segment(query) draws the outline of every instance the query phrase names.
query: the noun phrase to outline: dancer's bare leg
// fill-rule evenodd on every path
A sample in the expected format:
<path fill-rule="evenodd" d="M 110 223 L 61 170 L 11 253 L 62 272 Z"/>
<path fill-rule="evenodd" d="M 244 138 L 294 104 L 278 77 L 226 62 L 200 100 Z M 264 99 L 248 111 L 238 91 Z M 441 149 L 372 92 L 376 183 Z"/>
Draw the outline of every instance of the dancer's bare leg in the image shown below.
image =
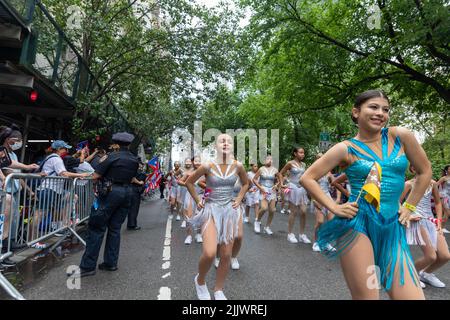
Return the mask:
<path fill-rule="evenodd" d="M 237 257 L 239 252 L 241 248 L 243 236 L 243 219 L 242 214 L 239 221 L 238 237 L 234 239 L 234 242 L 232 250 L 232 257 L 235 258 Z"/>
<path fill-rule="evenodd" d="M 216 279 L 216 283 L 214 289 L 214 291 L 224 290 L 223 289 L 226 277 L 229 271 L 230 267 L 231 256 L 232 252 L 233 246 L 234 241 L 231 241 L 231 242 L 227 244 L 223 244 L 219 245 L 220 258 L 220 262 L 218 268 L 217 267 Z"/>
<path fill-rule="evenodd" d="M 295 222 L 295 219 L 296 217 L 299 213 L 299 207 L 294 205 L 293 203 L 289 202 L 289 209 L 290 211 L 288 219 L 288 234 L 290 234 L 292 233 Z"/>
<path fill-rule="evenodd" d="M 275 213 L 276 211 L 276 200 L 271 200 L 269 206 L 269 214 L 266 227 L 270 227 Z"/>
<path fill-rule="evenodd" d="M 376 274 L 370 275 L 366 272 L 375 266 L 373 248 L 371 242 L 364 234 L 359 234 L 353 241 L 352 247 L 340 257 L 341 266 L 343 271 L 344 277 L 352 295 L 352 299 L 357 300 L 372 300 L 379 299 L 378 280 Z"/>
<path fill-rule="evenodd" d="M 199 263 L 198 271 L 199 275 L 197 279 L 199 285 L 204 285 L 206 276 L 211 266 L 216 255 L 217 247 L 217 232 L 215 224 L 213 219 L 211 218 L 208 223 L 202 235 L 203 236 L 202 253 Z"/>
<path fill-rule="evenodd" d="M 436 270 L 440 268 L 444 265 L 449 261 L 450 261 L 450 255 L 449 248 L 444 235 L 442 235 L 438 234 L 437 241 L 437 259 L 429 266 L 424 270 L 427 273 L 432 273 Z"/>

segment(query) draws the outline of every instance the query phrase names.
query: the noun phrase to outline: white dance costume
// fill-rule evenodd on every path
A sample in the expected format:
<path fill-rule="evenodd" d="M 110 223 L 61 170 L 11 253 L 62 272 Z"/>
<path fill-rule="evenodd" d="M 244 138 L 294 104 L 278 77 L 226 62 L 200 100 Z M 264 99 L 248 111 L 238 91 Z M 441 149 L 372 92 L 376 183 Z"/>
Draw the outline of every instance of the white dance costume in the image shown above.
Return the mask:
<path fill-rule="evenodd" d="M 187 210 L 189 207 L 190 204 L 191 206 L 193 215 L 194 214 L 196 214 L 197 206 L 195 200 L 194 200 L 189 192 L 187 192 L 186 191 L 183 205 L 183 209 Z M 199 179 L 195 184 L 195 190 L 198 195 L 201 196 L 204 194 L 204 190 L 198 185 Z"/>
<path fill-rule="evenodd" d="M 177 197 L 178 190 L 179 186 L 176 178 L 175 175 L 172 175 L 171 178 L 171 190 L 170 197 L 176 199 Z"/>
<path fill-rule="evenodd" d="M 416 206 L 416 212 L 423 216 L 424 218 L 417 221 L 411 222 L 410 228 L 406 228 L 407 243 L 410 245 L 426 245 L 423 239 L 420 231 L 420 227 L 424 228 L 427 233 L 430 240 L 436 251 L 437 249 L 437 232 L 436 225 L 431 221 L 426 218 L 434 218 L 432 211 L 431 204 L 432 190 L 434 189 L 430 185 L 424 194 L 424 195 Z"/>
<path fill-rule="evenodd" d="M 301 186 L 299 181 L 306 169 L 304 164 L 301 166 L 295 165 L 291 163 L 291 167 L 289 171 L 288 183 L 288 187 L 290 190 L 287 196 L 287 200 L 291 203 L 296 206 L 302 205 L 306 205 L 309 201 L 307 195 L 306 190 Z"/>
<path fill-rule="evenodd" d="M 237 172 L 237 165 L 229 164 L 227 166 L 225 174 L 222 174 L 220 167 L 216 162 L 211 162 L 209 172 L 206 177 L 206 189 L 209 193 L 205 200 L 204 209 L 200 210 L 190 221 L 194 228 L 201 228 L 202 234 L 210 222 L 214 223 L 217 231 L 217 240 L 218 244 L 227 244 L 232 241 L 238 236 L 239 220 L 242 213 L 241 206 L 236 209 L 232 208 L 233 200 L 233 192 L 236 182 L 239 178 Z M 235 168 L 230 172 L 231 167 Z M 211 169 L 214 165 L 215 170 Z"/>
<path fill-rule="evenodd" d="M 450 209 L 450 179 L 447 179 L 449 180 L 443 182 L 442 187 L 442 191 L 441 193 L 443 201 L 443 207 L 446 209 Z"/>
<path fill-rule="evenodd" d="M 255 175 L 256 174 L 252 171 L 251 171 L 247 173 L 247 174 L 250 184 L 249 189 L 245 196 L 245 202 L 246 206 L 251 207 L 259 203 L 260 194 L 259 190 L 256 186 L 252 181 Z"/>
<path fill-rule="evenodd" d="M 276 168 L 272 167 L 268 170 L 265 166 L 261 168 L 261 173 L 259 179 L 259 183 L 263 188 L 266 194 L 260 193 L 260 200 L 266 199 L 269 202 L 276 199 L 277 197 L 276 191 L 272 189 L 275 183 L 275 175 L 276 175 L 278 171 Z"/>
<path fill-rule="evenodd" d="M 327 175 L 324 176 L 318 180 L 319 185 L 322 191 L 331 199 L 332 199 L 330 191 L 330 185 L 329 180 Z M 325 216 L 328 215 L 328 210 L 324 205 L 320 211 L 320 212 L 324 214 Z"/>

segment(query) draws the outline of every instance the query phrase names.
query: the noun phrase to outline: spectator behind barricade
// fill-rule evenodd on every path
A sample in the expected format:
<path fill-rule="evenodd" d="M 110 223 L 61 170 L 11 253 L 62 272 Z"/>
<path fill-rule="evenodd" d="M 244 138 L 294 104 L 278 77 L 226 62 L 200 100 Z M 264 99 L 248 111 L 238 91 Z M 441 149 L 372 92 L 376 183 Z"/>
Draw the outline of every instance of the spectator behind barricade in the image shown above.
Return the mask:
<path fill-rule="evenodd" d="M 33 220 L 32 231 L 33 233 L 37 231 L 37 226 L 35 225 L 35 221 L 41 221 L 43 213 L 48 214 L 49 210 L 61 217 L 61 221 L 58 221 L 60 224 L 68 220 L 70 191 L 65 188 L 65 180 L 44 179 L 39 189 L 39 209 L 35 211 L 37 216 Z M 55 140 L 51 146 L 53 153 L 48 156 L 41 164 L 40 171 L 46 173 L 48 177 L 56 177 L 81 178 L 90 176 L 90 173 L 74 173 L 67 170 L 64 164 L 63 158 L 67 156 L 68 152 L 72 147 L 62 140 Z M 46 247 L 46 245 L 39 242 L 32 246 L 41 249 Z M 54 216 L 51 220 L 55 220 Z"/>
<path fill-rule="evenodd" d="M 90 162 L 90 164 L 94 170 L 97 168 L 100 163 L 102 158 L 106 156 L 106 150 L 102 148 L 96 148 L 93 154 L 92 153 L 93 157 L 92 160 L 88 162 Z"/>
<path fill-rule="evenodd" d="M 95 157 L 96 153 L 95 151 L 92 155 L 89 155 L 89 149 L 86 147 L 82 149 L 77 151 L 71 156 L 67 155 L 63 158 L 64 164 L 67 170 L 67 171 L 75 173 L 93 173 L 94 171 L 93 167 L 88 163 Z"/>
<path fill-rule="evenodd" d="M 15 240 L 16 238 L 19 215 L 19 203 L 16 199 L 22 187 L 27 189 L 27 196 L 34 196 L 33 192 L 22 179 L 15 179 L 4 188 L 7 194 L 6 199 L 4 230 L 2 235 L 3 241 L 2 246 L 8 245 L 8 237 L 11 236 L 11 240 Z M 26 165 L 18 161 L 18 158 L 14 151 L 20 150 L 22 147 L 22 135 L 18 126 L 13 124 L 9 127 L 4 126 L 0 127 L 0 144 L 5 147 L 11 160 L 11 165 L 6 168 L 2 168 L 3 172 L 0 176 L 0 178 L 4 184 L 6 176 L 15 173 L 21 173 L 21 170 L 30 171 L 40 167 L 35 164 Z M 8 259 L 3 261 L 3 265 L 9 264 Z M 8 234 L 11 228 L 11 235 Z M 11 208 L 13 213 L 11 216 Z M 12 225 L 10 229 L 10 221 Z M 3 247 L 2 251 L 6 251 Z"/>

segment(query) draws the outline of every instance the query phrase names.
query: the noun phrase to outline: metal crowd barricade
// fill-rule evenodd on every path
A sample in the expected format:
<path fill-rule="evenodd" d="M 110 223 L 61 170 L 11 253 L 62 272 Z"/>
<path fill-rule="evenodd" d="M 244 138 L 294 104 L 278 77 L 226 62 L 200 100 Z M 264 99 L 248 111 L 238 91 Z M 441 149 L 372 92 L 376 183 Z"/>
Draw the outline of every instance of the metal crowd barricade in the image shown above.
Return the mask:
<path fill-rule="evenodd" d="M 5 211 L 8 196 L 7 193 L 0 189 L 1 212 L 0 213 L 0 248 L 2 248 L 3 243 L 2 239 L 3 239 L 4 232 L 8 232 L 8 227 L 6 224 L 6 231 L 5 228 L 5 222 L 9 221 L 9 217 L 6 216 Z M 23 296 L 19 292 L 3 275 L 0 271 L 0 284 L 10 296 L 17 300 L 25 300 Z M 8 248 L 8 252 L 4 254 L 0 254 L 0 262 L 7 258 L 11 256 L 12 254 Z M 8 247 L 9 249 L 9 242 Z"/>
<path fill-rule="evenodd" d="M 85 221 L 89 218 L 90 212 L 95 200 L 94 190 L 93 179 L 89 178 L 76 178 L 73 182 L 73 197 L 72 202 L 73 206 L 72 208 L 71 217 L 72 223 L 69 229 L 84 245 L 86 245 L 85 241 L 78 235 L 73 227 Z"/>
<path fill-rule="evenodd" d="M 52 236 L 59 233 L 64 236 L 69 231 L 85 245 L 85 241 L 78 235 L 74 228 L 78 224 L 88 219 L 94 199 L 93 179 L 75 179 L 53 176 L 43 176 L 36 174 L 15 173 L 7 176 L 3 188 L 0 192 L 1 209 L 0 216 L 0 234 L 8 234 L 7 252 L 0 255 L 0 262 L 13 255 L 11 248 L 12 241 L 18 246 L 31 246 Z M 0 284 L 7 292 L 11 296 L 16 299 L 23 299 L 22 295 L 10 284 L 0 272 Z"/>

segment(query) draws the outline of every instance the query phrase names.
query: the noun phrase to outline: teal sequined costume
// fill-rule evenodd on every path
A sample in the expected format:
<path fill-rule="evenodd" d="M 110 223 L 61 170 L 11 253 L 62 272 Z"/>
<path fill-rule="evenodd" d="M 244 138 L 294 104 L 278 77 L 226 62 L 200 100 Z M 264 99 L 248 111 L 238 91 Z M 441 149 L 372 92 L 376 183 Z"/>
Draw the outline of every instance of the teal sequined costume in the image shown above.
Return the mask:
<path fill-rule="evenodd" d="M 380 268 L 380 284 L 387 290 L 391 289 L 396 266 L 400 263 L 400 284 L 404 285 L 404 262 L 406 261 L 407 270 L 417 286 L 414 265 L 406 238 L 406 231 L 404 226 L 398 221 L 399 199 L 404 188 L 405 174 L 408 164 L 405 154 L 399 155 L 401 144 L 400 137 L 396 137 L 392 152 L 388 156 L 388 144 L 389 138 L 388 129 L 384 128 L 382 132 L 382 160 L 365 144 L 355 138 L 349 141 L 365 153 L 352 146 L 348 145 L 348 152 L 358 159 L 344 170 L 351 185 L 350 203 L 355 201 L 375 161 L 379 163 L 382 168 L 380 206 L 379 212 L 363 198 L 365 190 L 358 201 L 359 209 L 357 215 L 352 219 L 336 217 L 322 225 L 318 232 L 318 243 L 322 253 L 331 258 L 336 258 L 351 248 L 352 244 L 359 233 L 365 234 L 370 240 L 373 247 L 375 263 Z M 336 251 L 326 250 L 328 244 L 336 248 Z"/>

